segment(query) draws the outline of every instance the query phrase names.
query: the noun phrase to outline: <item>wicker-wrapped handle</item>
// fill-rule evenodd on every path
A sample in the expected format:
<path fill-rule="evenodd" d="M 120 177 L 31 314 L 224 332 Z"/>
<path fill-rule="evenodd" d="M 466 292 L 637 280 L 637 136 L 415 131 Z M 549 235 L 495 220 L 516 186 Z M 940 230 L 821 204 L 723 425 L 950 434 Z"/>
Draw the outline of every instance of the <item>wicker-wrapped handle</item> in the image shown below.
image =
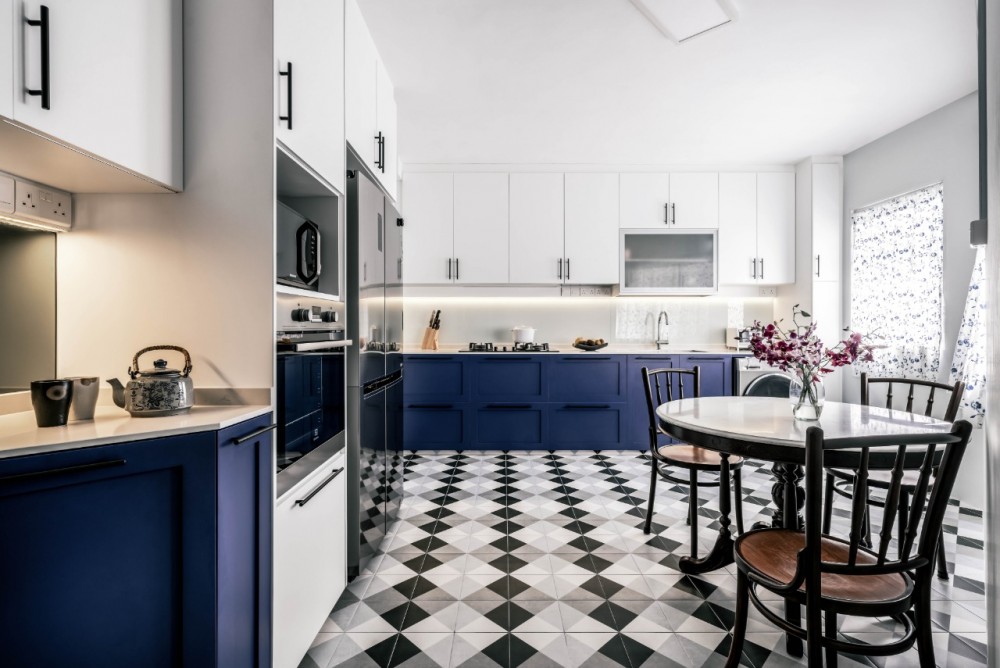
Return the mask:
<path fill-rule="evenodd" d="M 134 355 L 129 373 L 132 378 L 135 378 L 139 373 L 138 359 L 144 354 L 156 350 L 170 350 L 180 352 L 184 355 L 184 368 L 182 374 L 184 377 L 188 376 L 192 368 L 191 358 L 189 352 L 182 347 L 174 345 L 156 345 L 141 349 Z"/>

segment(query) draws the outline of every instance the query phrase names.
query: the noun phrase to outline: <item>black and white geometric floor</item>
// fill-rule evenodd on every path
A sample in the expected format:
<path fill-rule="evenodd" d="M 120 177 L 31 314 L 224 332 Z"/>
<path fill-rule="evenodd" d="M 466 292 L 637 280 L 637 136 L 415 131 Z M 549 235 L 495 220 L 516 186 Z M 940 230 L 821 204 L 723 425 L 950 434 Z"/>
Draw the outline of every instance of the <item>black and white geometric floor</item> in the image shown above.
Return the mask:
<path fill-rule="evenodd" d="M 658 487 L 654 533 L 645 537 L 642 528 L 649 476 L 648 458 L 634 451 L 422 452 L 408 454 L 402 515 L 365 571 L 349 586 L 299 668 L 387 666 L 417 668 L 713 666 L 722 664 L 728 650 L 735 595 L 735 567 L 696 577 L 682 575 L 674 566 L 689 550 L 689 528 L 685 523 L 686 489 L 661 480 Z M 983 530 L 981 513 L 952 504 L 946 518 L 946 548 L 952 579 L 934 582 L 935 657 L 939 666 L 985 666 L 986 629 L 983 576 Z M 752 609 L 743 664 L 760 667 L 805 665 L 785 653 L 783 636 Z M 743 470 L 745 524 L 768 517 L 771 480 L 767 465 L 750 462 Z M 840 633 L 861 640 L 876 640 L 896 631 L 889 624 L 845 618 Z M 703 555 L 712 544 L 717 497 L 704 489 L 700 516 L 700 550 Z M 841 656 L 840 666 L 917 666 L 915 649 L 906 654 L 886 659 Z"/>

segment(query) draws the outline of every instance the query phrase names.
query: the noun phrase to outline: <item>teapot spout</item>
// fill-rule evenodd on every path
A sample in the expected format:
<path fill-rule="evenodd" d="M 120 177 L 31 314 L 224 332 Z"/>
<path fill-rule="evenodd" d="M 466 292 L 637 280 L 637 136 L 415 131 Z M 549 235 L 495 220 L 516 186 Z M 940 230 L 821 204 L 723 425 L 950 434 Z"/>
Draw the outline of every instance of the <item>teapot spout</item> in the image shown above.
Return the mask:
<path fill-rule="evenodd" d="M 113 378 L 106 381 L 113 387 L 113 400 L 116 405 L 121 408 L 124 408 L 125 404 L 125 389 L 121 382 L 117 378 Z"/>

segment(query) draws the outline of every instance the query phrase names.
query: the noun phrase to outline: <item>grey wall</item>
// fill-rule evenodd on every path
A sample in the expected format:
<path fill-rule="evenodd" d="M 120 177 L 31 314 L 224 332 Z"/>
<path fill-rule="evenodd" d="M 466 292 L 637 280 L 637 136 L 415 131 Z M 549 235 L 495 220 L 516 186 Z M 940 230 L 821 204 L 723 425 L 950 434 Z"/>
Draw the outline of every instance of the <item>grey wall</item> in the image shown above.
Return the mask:
<path fill-rule="evenodd" d="M 963 313 L 975 252 L 969 245 L 969 222 L 979 217 L 978 126 L 977 94 L 973 93 L 845 156 L 844 161 L 844 248 L 850 250 L 851 211 L 881 200 L 938 182 L 943 182 L 945 231 L 944 248 L 944 284 L 945 324 L 942 366 L 939 380 L 947 381 L 954 347 Z M 972 447 L 967 455 L 957 488 L 963 500 L 978 508 L 983 508 L 985 498 L 984 459 L 982 430 L 976 430 Z M 844 314 L 850 322 L 850 252 L 844 252 L 845 297 Z M 845 377 L 844 400 L 856 402 L 860 399 L 856 372 Z"/>
<path fill-rule="evenodd" d="M 30 381 L 55 377 L 56 327 L 56 241 L 54 233 L 36 232 L 0 224 L 0 324 L 0 393 L 28 389 Z"/>

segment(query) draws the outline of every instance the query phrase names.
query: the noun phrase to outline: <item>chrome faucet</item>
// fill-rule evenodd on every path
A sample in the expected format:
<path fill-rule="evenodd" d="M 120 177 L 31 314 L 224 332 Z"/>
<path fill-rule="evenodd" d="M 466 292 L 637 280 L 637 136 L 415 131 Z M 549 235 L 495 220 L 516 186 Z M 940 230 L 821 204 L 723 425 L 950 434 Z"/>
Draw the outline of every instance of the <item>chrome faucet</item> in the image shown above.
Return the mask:
<path fill-rule="evenodd" d="M 669 338 L 665 328 L 669 326 L 669 320 L 667 312 L 664 310 L 659 313 L 657 321 L 656 338 L 655 342 L 659 351 L 664 345 L 669 345 Z M 664 329 L 665 330 L 661 330 L 661 322 Z"/>

